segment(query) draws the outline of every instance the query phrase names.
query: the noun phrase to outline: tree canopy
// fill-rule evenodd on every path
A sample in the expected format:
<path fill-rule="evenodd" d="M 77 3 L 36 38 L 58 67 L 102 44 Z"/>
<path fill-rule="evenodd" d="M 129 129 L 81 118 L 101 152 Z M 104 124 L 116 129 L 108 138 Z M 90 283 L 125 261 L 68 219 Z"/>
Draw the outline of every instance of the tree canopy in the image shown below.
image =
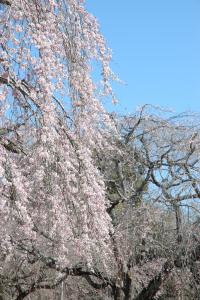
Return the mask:
<path fill-rule="evenodd" d="M 45 299 L 65 299 L 127 299 L 135 300 L 168 299 L 171 290 L 176 297 L 182 296 L 186 299 L 198 299 L 200 278 L 199 268 L 200 252 L 199 219 L 199 199 L 200 195 L 199 176 L 199 115 L 185 115 L 174 116 L 145 104 L 136 114 L 121 116 L 106 112 L 101 101 L 102 97 L 113 98 L 110 80 L 114 77 L 109 66 L 111 55 L 100 32 L 97 20 L 85 10 L 84 0 L 0 0 L 0 196 L 0 294 L 2 299 L 39 299 L 38 293 Z M 99 82 L 94 79 L 94 62 L 98 62 Z"/>

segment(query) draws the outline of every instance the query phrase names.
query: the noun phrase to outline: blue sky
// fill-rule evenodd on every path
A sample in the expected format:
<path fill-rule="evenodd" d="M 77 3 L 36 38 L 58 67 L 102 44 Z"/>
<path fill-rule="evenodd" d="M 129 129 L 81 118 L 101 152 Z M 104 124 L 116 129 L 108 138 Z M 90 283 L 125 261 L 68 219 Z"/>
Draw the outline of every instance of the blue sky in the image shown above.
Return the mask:
<path fill-rule="evenodd" d="M 106 40 L 113 53 L 112 68 L 124 83 L 122 85 L 114 83 L 113 88 L 121 103 L 114 109 L 121 112 L 133 112 L 138 105 L 149 103 L 170 108 L 178 112 L 186 111 L 190 110 L 195 111 L 200 111 L 200 0 L 126 0 L 122 1 L 116 0 L 86 0 L 86 5 L 88 10 L 97 17 Z"/>

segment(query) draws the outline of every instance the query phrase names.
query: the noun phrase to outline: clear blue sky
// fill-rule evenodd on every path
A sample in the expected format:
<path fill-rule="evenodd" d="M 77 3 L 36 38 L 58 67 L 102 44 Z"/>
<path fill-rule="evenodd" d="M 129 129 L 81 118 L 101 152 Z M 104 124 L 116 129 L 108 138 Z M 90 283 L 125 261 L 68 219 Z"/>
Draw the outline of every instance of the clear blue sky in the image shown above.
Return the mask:
<path fill-rule="evenodd" d="M 171 108 L 178 112 L 189 110 L 196 111 L 200 111 L 200 0 L 126 0 L 122 1 L 118 0 L 86 0 L 86 5 L 89 11 L 97 17 L 108 45 L 113 50 L 113 55 L 112 68 L 125 83 L 124 85 L 114 84 L 114 89 L 120 101 L 117 110 L 131 112 L 135 110 L 136 106 L 148 103 L 159 105 Z"/>

